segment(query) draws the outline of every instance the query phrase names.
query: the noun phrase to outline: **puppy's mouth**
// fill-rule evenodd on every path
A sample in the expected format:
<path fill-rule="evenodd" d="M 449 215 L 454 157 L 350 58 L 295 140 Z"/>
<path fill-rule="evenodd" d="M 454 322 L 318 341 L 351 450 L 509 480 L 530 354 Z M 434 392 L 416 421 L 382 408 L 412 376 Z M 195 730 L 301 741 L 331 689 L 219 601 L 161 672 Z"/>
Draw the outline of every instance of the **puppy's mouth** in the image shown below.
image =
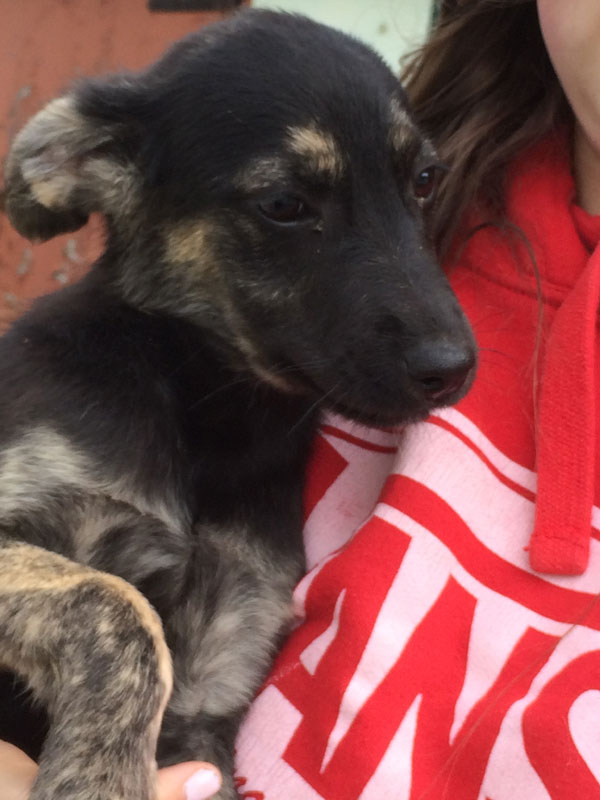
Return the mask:
<path fill-rule="evenodd" d="M 292 363 L 279 360 L 276 367 L 262 367 L 255 373 L 274 388 L 287 394 L 305 395 L 313 402 L 315 407 L 325 411 L 332 411 L 359 423 L 377 427 L 385 427 L 408 424 L 424 420 L 435 408 L 457 402 L 469 388 L 460 383 L 452 392 L 445 395 L 443 402 L 439 402 L 434 392 L 425 395 L 408 386 L 402 386 L 403 380 L 393 387 L 374 377 L 355 379 L 342 375 L 327 381 L 320 376 L 316 377 L 308 370 Z"/>
<path fill-rule="evenodd" d="M 358 409 L 338 401 L 330 404 L 326 404 L 326 408 L 337 413 L 346 418 L 365 425 L 373 427 L 392 427 L 422 421 L 429 416 L 430 410 L 418 410 L 388 411 L 380 410 L 376 412 L 363 409 Z"/>
<path fill-rule="evenodd" d="M 431 412 L 442 404 L 437 402 L 418 397 L 408 390 L 404 389 L 393 390 L 382 390 L 377 398 L 373 398 L 373 392 L 369 393 L 369 398 L 362 401 L 357 395 L 356 389 L 352 392 L 336 391 L 335 387 L 328 392 L 321 391 L 322 400 L 320 404 L 323 409 L 333 411 L 351 420 L 367 425 L 378 427 L 387 427 L 419 422 L 427 418 Z M 456 399 L 452 398 L 447 404 L 452 404 L 462 397 L 463 392 L 456 392 Z"/>

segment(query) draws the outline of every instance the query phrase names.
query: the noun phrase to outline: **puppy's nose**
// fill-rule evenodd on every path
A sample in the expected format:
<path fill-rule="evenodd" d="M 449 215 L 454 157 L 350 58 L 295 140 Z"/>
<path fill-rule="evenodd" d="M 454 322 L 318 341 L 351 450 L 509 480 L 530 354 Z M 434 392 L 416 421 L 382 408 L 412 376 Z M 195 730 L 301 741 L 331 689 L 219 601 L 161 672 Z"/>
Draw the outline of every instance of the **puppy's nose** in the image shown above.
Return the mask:
<path fill-rule="evenodd" d="M 403 355 L 408 373 L 411 378 L 428 400 L 440 403 L 461 389 L 471 374 L 474 367 L 476 358 L 474 348 L 469 345 L 460 345 L 436 341 L 438 342 L 423 342 L 411 348 Z"/>

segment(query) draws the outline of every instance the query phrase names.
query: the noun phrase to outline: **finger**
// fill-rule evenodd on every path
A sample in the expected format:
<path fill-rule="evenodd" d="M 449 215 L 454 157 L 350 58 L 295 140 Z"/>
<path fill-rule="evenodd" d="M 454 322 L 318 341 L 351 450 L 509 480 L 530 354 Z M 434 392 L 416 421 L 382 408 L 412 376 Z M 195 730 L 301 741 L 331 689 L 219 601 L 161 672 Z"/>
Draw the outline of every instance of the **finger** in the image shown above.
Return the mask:
<path fill-rule="evenodd" d="M 1 796 L 3 800 L 27 800 L 33 783 L 37 773 L 37 765 L 23 752 L 12 745 L 5 742 L 0 742 L 0 785 L 2 789 Z"/>
<path fill-rule="evenodd" d="M 204 800 L 213 796 L 221 786 L 221 776 L 218 770 L 212 765 L 201 762 L 186 762 L 159 770 L 158 777 L 158 800 Z"/>

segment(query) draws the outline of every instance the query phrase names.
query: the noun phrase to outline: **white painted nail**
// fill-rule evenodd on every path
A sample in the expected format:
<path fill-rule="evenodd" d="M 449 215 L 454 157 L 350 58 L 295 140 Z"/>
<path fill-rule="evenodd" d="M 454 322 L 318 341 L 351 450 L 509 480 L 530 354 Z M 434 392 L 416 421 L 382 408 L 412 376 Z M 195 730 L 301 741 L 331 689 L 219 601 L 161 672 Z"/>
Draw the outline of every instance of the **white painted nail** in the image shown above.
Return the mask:
<path fill-rule="evenodd" d="M 195 773 L 188 779 L 184 785 L 187 800 L 206 800 L 214 795 L 221 787 L 221 778 L 218 773 L 210 769 L 201 769 Z"/>

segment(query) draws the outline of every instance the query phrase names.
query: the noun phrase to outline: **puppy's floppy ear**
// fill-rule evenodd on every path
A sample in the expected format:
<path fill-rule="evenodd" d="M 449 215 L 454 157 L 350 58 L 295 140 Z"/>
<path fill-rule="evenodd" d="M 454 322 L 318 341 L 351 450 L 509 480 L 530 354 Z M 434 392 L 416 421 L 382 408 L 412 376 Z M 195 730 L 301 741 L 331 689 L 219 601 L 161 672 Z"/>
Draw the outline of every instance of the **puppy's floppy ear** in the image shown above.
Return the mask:
<path fill-rule="evenodd" d="M 107 215 L 121 215 L 135 203 L 141 189 L 139 175 L 134 163 L 131 116 L 118 111 L 126 107 L 124 92 L 115 85 L 108 87 L 112 102 L 111 114 L 97 116 L 89 111 L 89 103 L 81 102 L 81 93 L 77 91 L 54 100 L 30 120 L 14 141 L 7 160 L 5 178 L 5 208 L 12 223 L 20 233 L 30 239 L 45 240 L 61 233 L 77 230 L 85 224 L 91 212 L 99 211 Z M 100 87 L 97 83 L 91 93 L 98 95 Z"/>

